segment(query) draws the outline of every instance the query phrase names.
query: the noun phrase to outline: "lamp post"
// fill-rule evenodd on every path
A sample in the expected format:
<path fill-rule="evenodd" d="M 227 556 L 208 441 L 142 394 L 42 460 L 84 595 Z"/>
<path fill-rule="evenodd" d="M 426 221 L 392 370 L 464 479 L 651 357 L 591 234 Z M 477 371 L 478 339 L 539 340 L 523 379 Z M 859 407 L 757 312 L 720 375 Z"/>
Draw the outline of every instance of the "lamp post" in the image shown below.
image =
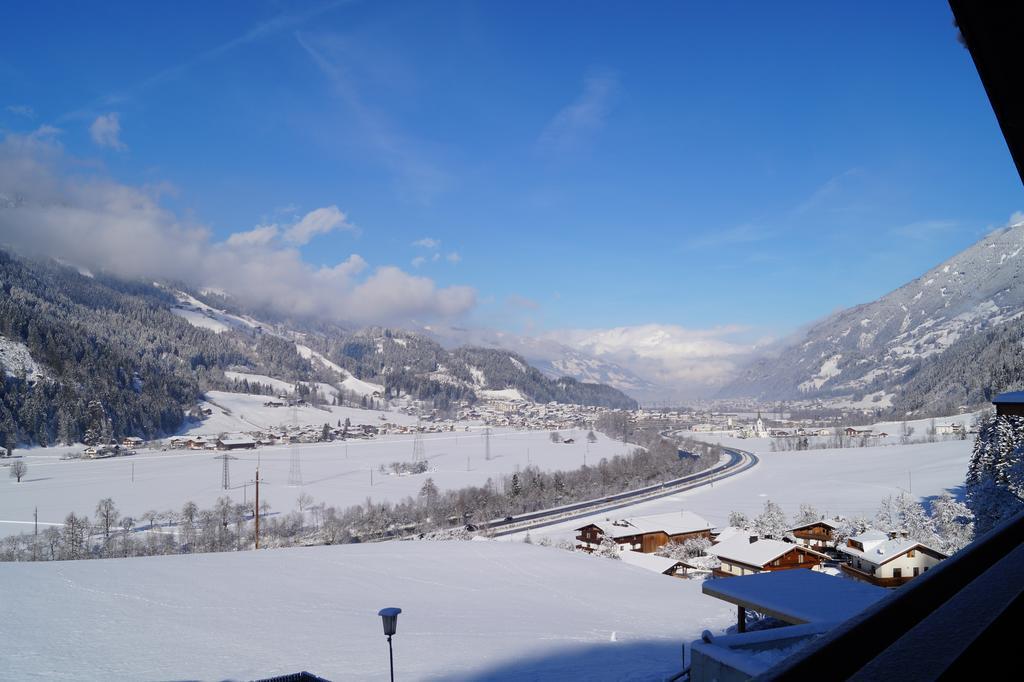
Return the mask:
<path fill-rule="evenodd" d="M 390 675 L 391 682 L 394 682 L 394 669 L 393 660 L 392 637 L 396 632 L 397 628 L 397 618 L 403 609 L 395 607 L 388 607 L 380 610 L 378 615 L 382 618 L 384 633 L 387 637 L 389 649 Z"/>

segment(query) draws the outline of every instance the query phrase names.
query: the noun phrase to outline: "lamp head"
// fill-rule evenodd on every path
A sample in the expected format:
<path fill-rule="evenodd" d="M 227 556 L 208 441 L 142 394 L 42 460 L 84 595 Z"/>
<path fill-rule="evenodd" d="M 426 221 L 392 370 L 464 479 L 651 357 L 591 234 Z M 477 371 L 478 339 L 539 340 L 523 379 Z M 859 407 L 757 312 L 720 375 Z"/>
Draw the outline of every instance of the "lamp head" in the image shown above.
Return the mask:
<path fill-rule="evenodd" d="M 396 607 L 388 607 L 380 610 L 378 615 L 382 618 L 384 634 L 389 637 L 395 634 L 397 630 L 397 618 L 403 609 Z"/>

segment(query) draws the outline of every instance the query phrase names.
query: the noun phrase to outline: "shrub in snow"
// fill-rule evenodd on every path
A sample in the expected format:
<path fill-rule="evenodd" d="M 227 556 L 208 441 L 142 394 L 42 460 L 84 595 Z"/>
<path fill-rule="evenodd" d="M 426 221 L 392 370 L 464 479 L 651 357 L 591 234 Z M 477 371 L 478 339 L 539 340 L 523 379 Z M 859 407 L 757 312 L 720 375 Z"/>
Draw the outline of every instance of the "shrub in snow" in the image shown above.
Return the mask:
<path fill-rule="evenodd" d="M 605 537 L 602 540 L 598 548 L 594 551 L 593 555 L 617 560 L 621 560 L 621 558 L 617 543 L 611 538 Z"/>

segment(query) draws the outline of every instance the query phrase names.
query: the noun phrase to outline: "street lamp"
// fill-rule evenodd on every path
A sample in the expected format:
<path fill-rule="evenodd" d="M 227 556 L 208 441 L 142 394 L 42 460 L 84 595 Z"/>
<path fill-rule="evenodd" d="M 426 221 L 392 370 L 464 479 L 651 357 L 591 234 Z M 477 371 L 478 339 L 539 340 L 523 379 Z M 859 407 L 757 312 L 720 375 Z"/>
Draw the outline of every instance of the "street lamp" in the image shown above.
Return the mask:
<path fill-rule="evenodd" d="M 394 682 L 393 649 L 392 651 L 392 636 L 397 632 L 397 618 L 403 609 L 396 607 L 388 607 L 380 610 L 378 615 L 382 618 L 384 633 L 387 637 L 389 648 L 390 674 L 391 682 Z"/>

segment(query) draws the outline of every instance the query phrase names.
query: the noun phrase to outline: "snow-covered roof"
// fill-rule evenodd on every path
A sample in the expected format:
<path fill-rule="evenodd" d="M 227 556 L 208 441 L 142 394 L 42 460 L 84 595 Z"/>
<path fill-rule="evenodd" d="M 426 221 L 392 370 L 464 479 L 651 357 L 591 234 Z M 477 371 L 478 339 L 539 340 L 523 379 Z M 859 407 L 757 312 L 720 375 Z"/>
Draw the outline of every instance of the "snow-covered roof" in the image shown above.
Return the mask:
<path fill-rule="evenodd" d="M 257 441 L 250 437 L 238 436 L 236 437 L 227 437 L 219 439 L 219 442 L 224 445 L 234 445 L 253 444 Z"/>
<path fill-rule="evenodd" d="M 837 549 L 845 554 L 864 560 L 877 566 L 888 562 L 902 555 L 908 551 L 920 547 L 945 558 L 945 554 L 913 539 L 905 538 L 885 539 L 880 542 L 864 543 L 864 551 L 848 546 L 841 546 Z"/>
<path fill-rule="evenodd" d="M 722 543 L 738 535 L 742 535 L 745 538 L 749 538 L 750 532 L 744 529 L 732 526 L 728 526 L 723 528 L 713 530 L 716 536 L 715 538 L 718 543 Z"/>
<path fill-rule="evenodd" d="M 807 569 L 793 569 L 706 581 L 701 588 L 704 594 L 768 614 L 793 624 L 813 622 L 841 622 L 859 613 L 886 595 L 886 589 L 858 581 L 828 575 Z"/>
<path fill-rule="evenodd" d="M 1024 403 L 1024 391 L 1015 391 L 1011 392 L 1006 392 L 998 395 L 991 401 L 995 404 L 1006 403 Z"/>
<path fill-rule="evenodd" d="M 601 529 L 602 533 L 613 538 L 641 534 L 663 532 L 669 535 L 676 535 L 712 529 L 712 525 L 704 518 L 694 513 L 687 511 L 682 511 L 678 513 L 668 513 L 617 520 L 613 522 L 599 522 L 592 524 Z"/>
<path fill-rule="evenodd" d="M 647 554 L 629 550 L 620 553 L 620 557 L 623 562 L 632 565 L 659 573 L 665 573 L 681 563 L 677 560 L 652 554 Z"/>
<path fill-rule="evenodd" d="M 789 532 L 806 528 L 811 526 L 820 525 L 826 526 L 834 530 L 838 528 L 838 523 L 824 519 L 818 520 L 796 526 L 789 529 Z"/>
<path fill-rule="evenodd" d="M 769 539 L 760 539 L 751 543 L 748 538 L 738 536 L 713 546 L 707 550 L 708 554 L 713 554 L 724 560 L 729 560 L 753 566 L 764 566 L 790 551 L 795 549 L 805 553 L 819 554 L 807 548 L 790 543 Z"/>
<path fill-rule="evenodd" d="M 859 543 L 863 547 L 865 552 L 871 550 L 885 542 L 889 542 L 889 534 L 884 530 L 879 530 L 875 528 L 869 528 L 861 533 L 859 536 L 850 536 L 850 540 Z"/>

